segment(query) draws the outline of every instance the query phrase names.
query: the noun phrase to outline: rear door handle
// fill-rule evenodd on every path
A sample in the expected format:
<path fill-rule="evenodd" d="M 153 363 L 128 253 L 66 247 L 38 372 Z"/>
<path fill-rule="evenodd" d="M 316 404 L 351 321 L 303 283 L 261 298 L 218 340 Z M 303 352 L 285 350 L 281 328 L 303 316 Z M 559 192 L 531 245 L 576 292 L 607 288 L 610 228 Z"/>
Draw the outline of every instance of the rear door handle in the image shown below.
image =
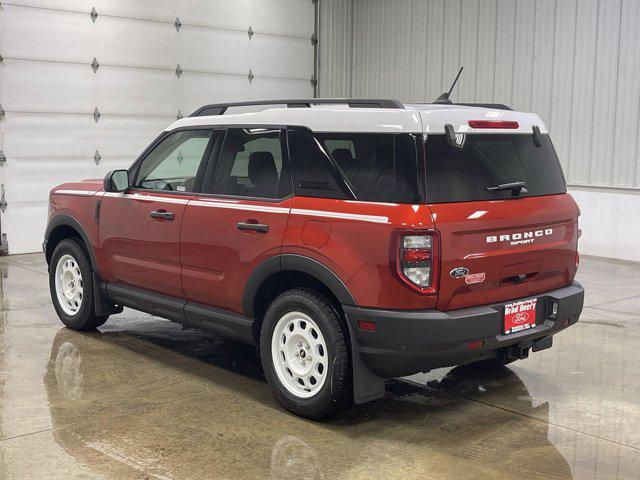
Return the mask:
<path fill-rule="evenodd" d="M 150 217 L 153 218 L 157 219 L 174 220 L 175 216 L 175 214 L 171 212 L 167 212 L 166 210 L 154 210 L 149 213 Z"/>
<path fill-rule="evenodd" d="M 247 222 L 237 222 L 237 228 L 242 231 L 256 231 L 262 233 L 267 233 L 269 228 L 268 224 L 253 223 Z"/>

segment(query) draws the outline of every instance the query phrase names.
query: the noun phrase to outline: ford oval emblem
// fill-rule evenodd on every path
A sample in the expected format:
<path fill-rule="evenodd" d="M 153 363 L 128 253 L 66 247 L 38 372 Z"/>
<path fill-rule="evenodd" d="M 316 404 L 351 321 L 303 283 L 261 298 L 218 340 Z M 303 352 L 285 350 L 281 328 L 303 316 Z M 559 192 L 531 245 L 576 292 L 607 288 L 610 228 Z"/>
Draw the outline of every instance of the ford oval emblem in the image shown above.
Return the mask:
<path fill-rule="evenodd" d="M 469 270 L 465 267 L 459 267 L 452 269 L 450 272 L 450 276 L 454 278 L 458 278 L 463 277 L 469 274 Z"/>

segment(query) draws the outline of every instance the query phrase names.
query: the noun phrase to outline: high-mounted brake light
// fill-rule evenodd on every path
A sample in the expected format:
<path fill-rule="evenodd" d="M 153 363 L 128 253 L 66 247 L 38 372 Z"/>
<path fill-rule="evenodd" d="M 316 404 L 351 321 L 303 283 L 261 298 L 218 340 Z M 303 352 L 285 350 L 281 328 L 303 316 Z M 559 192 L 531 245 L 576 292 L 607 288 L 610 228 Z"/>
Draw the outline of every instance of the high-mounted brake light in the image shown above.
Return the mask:
<path fill-rule="evenodd" d="M 423 293 L 436 293 L 436 287 L 438 263 L 437 252 L 438 243 L 437 238 L 437 232 L 433 231 L 426 231 L 406 230 L 397 232 L 398 238 L 398 247 L 396 263 L 398 277 L 413 288 Z"/>
<path fill-rule="evenodd" d="M 519 123 L 515 121 L 498 121 L 476 120 L 471 120 L 467 122 L 471 128 L 478 129 L 519 129 Z"/>

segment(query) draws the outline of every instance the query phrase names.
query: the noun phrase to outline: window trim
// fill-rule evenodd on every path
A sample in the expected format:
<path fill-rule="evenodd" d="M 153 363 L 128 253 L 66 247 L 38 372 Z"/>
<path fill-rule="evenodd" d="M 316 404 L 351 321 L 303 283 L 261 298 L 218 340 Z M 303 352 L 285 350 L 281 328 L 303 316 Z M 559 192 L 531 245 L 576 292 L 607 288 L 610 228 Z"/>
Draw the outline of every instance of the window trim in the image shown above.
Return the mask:
<path fill-rule="evenodd" d="M 211 198 L 236 199 L 260 202 L 279 203 L 295 195 L 291 165 L 289 158 L 288 144 L 286 141 L 286 130 L 288 127 L 280 125 L 267 125 L 263 124 L 249 125 L 241 125 L 229 124 L 219 126 L 218 130 L 224 131 L 220 137 L 221 141 L 212 151 L 212 155 L 203 174 L 199 190 L 201 190 L 193 195 Z M 291 189 L 289 194 L 285 196 L 272 198 L 225 194 L 204 191 L 203 185 L 205 181 L 212 180 L 216 170 L 219 158 L 228 131 L 234 129 L 255 129 L 278 130 L 281 150 L 282 164 L 281 173 L 287 170 Z"/>

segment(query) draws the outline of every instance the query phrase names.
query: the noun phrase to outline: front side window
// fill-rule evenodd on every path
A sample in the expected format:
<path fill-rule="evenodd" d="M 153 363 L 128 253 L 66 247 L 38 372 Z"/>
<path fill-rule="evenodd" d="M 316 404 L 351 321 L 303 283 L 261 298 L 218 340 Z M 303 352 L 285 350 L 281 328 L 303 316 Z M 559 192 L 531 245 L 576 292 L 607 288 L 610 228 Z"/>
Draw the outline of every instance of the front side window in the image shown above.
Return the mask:
<path fill-rule="evenodd" d="M 207 192 L 218 194 L 272 199 L 285 197 L 291 193 L 291 183 L 288 169 L 283 161 L 283 152 L 281 140 L 281 133 L 279 129 L 248 128 L 227 129 L 227 131 L 216 163 L 215 170 L 211 184 L 205 187 Z"/>
<path fill-rule="evenodd" d="M 456 146 L 451 146 L 446 140 L 445 135 L 436 134 L 427 136 L 426 147 L 426 184 L 427 202 L 432 203 L 496 200 L 518 197 L 539 196 L 566 193 L 566 185 L 558 159 L 548 135 L 541 135 L 539 147 L 534 141 L 533 135 L 525 134 L 457 134 Z M 515 182 L 524 182 L 524 189 L 517 191 L 499 188 Z"/>
<path fill-rule="evenodd" d="M 169 136 L 153 149 L 151 153 L 144 158 L 140 166 L 134 188 L 182 192 L 189 192 L 193 191 L 196 176 L 200 165 L 208 151 L 208 147 L 212 134 L 212 130 L 188 130 L 177 132 Z"/>

